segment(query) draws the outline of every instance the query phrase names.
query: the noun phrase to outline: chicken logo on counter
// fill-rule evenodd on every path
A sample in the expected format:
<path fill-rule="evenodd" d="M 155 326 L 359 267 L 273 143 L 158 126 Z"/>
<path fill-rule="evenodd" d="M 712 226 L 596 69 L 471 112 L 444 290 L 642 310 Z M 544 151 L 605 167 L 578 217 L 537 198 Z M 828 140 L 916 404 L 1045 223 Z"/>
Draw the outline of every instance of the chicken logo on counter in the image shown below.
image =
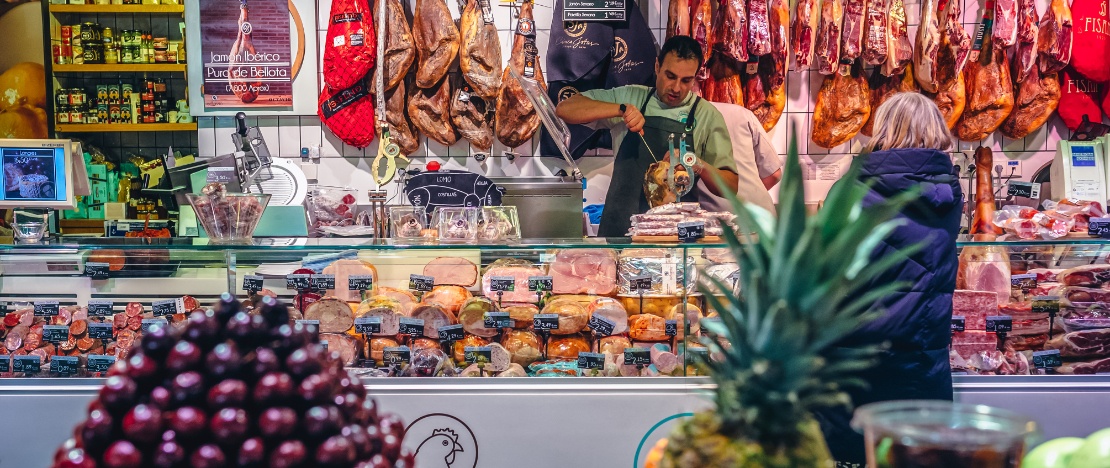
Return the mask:
<path fill-rule="evenodd" d="M 467 424 L 453 416 L 441 413 L 433 413 L 418 418 L 407 428 L 402 443 L 403 448 L 415 454 L 415 468 L 473 468 L 477 467 L 478 451 L 477 443 L 473 433 Z"/>

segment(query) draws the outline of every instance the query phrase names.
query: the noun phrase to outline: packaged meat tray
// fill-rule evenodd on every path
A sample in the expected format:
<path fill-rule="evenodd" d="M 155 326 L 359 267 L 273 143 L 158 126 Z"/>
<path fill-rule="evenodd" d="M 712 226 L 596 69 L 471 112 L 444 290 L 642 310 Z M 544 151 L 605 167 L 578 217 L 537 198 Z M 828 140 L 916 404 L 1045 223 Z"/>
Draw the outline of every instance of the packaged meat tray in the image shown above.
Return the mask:
<path fill-rule="evenodd" d="M 1057 336 L 1045 343 L 1045 349 L 1059 349 L 1063 358 L 1088 358 L 1110 356 L 1110 329 L 1099 329 L 1097 330 L 1085 330 L 1072 332 Z"/>
<path fill-rule="evenodd" d="M 1071 332 L 1087 330 L 1110 329 L 1110 309 L 1094 308 L 1067 308 L 1063 311 L 1062 318 L 1057 318 L 1065 332 Z"/>
<path fill-rule="evenodd" d="M 987 316 L 998 315 L 998 298 L 996 293 L 991 291 L 980 291 L 956 290 L 953 294 L 953 316 L 965 316 L 965 330 L 985 330 L 985 321 Z"/>
<path fill-rule="evenodd" d="M 585 307 L 574 299 L 561 299 L 557 296 L 545 305 L 541 312 L 543 314 L 553 314 L 558 315 L 558 327 L 550 332 L 555 335 L 569 335 L 577 333 L 583 330 L 589 320 L 590 316 Z"/>
<path fill-rule="evenodd" d="M 652 282 L 651 289 L 642 292 L 646 294 L 680 294 L 686 290 L 686 285 L 695 285 L 697 280 L 697 271 L 694 257 L 688 257 L 680 260 L 681 251 L 668 249 L 628 249 L 622 252 L 618 265 L 619 283 L 619 295 L 638 294 L 639 290 L 633 291 L 631 285 L 631 279 L 647 276 L 651 278 Z"/>
<path fill-rule="evenodd" d="M 1110 358 L 1102 358 L 1093 360 L 1074 362 L 1066 362 L 1061 366 L 1056 369 L 1056 373 L 1061 374 L 1090 375 L 1104 373 L 1110 373 Z"/>
<path fill-rule="evenodd" d="M 1110 308 L 1110 290 L 1095 288 L 1074 286 L 1060 288 L 1059 293 L 1062 304 L 1079 308 L 1101 308 L 1105 309 Z"/>
<path fill-rule="evenodd" d="M 1096 264 L 1092 265 L 1085 265 L 1066 270 L 1058 275 L 1059 281 L 1065 286 L 1081 286 L 1098 288 L 1110 281 L 1110 264 Z"/>
<path fill-rule="evenodd" d="M 545 271 L 526 260 L 507 258 L 495 260 L 482 274 L 482 292 L 485 296 L 503 303 L 537 303 L 537 293 L 528 290 L 528 278 L 534 276 L 545 276 Z M 503 292 L 499 297 L 498 292 L 492 290 L 492 281 L 493 277 L 511 277 L 514 281 L 514 290 Z"/>
<path fill-rule="evenodd" d="M 608 296 L 616 295 L 617 289 L 617 255 L 615 251 L 610 249 L 562 249 L 555 252 L 554 259 L 548 266 L 548 273 L 553 278 L 553 294 L 584 294 Z"/>
<path fill-rule="evenodd" d="M 459 286 L 436 286 L 422 297 L 421 302 L 427 304 L 438 304 L 446 311 L 452 314 L 457 314 L 464 303 L 472 297 L 471 291 Z"/>

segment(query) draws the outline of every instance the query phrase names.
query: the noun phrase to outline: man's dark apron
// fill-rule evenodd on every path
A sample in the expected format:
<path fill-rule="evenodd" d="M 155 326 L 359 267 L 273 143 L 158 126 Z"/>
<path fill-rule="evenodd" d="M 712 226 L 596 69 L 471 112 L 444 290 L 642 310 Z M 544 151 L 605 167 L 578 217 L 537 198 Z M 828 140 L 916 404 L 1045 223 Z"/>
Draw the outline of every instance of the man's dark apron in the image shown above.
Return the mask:
<path fill-rule="evenodd" d="M 702 98 L 697 97 L 690 109 L 686 123 L 668 118 L 655 116 L 645 116 L 644 133 L 643 139 L 637 134 L 630 132 L 625 136 L 615 158 L 612 178 L 607 194 L 598 233 L 599 237 L 625 237 L 630 227 L 632 215 L 646 212 L 650 207 L 643 191 L 644 178 L 650 165 L 655 162 L 652 153 L 661 160 L 666 157 L 668 149 L 668 136 L 675 134 L 675 147 L 678 148 L 682 134 L 686 133 L 686 146 L 700 156 L 704 147 L 695 147 L 693 132 L 695 123 L 694 114 Z M 647 98 L 639 109 L 643 112 L 656 92 L 653 87 L 649 92 Z M 697 202 L 697 196 L 692 189 L 681 201 Z M 645 141 L 650 147 L 650 153 L 644 145 Z"/>

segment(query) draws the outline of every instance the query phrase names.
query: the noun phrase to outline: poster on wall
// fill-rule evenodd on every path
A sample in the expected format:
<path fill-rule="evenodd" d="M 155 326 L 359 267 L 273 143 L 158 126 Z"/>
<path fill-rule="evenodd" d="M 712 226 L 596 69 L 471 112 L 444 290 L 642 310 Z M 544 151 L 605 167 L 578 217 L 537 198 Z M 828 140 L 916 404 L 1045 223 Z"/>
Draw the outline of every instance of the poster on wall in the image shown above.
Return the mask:
<path fill-rule="evenodd" d="M 203 70 L 202 92 L 204 110 L 252 109 L 263 108 L 269 110 L 293 110 L 293 53 L 288 0 L 199 0 L 199 9 L 203 24 L 201 38 Z"/>

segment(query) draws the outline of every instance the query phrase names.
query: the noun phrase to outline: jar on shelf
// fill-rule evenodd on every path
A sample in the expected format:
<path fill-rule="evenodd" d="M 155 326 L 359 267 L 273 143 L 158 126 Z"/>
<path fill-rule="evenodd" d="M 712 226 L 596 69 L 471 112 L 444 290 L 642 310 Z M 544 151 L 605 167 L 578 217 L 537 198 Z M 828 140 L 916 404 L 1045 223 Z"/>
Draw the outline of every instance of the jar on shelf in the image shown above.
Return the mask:
<path fill-rule="evenodd" d="M 66 106 L 58 106 L 55 113 L 56 121 L 59 124 L 66 124 L 70 123 L 70 108 L 67 104 Z"/>

